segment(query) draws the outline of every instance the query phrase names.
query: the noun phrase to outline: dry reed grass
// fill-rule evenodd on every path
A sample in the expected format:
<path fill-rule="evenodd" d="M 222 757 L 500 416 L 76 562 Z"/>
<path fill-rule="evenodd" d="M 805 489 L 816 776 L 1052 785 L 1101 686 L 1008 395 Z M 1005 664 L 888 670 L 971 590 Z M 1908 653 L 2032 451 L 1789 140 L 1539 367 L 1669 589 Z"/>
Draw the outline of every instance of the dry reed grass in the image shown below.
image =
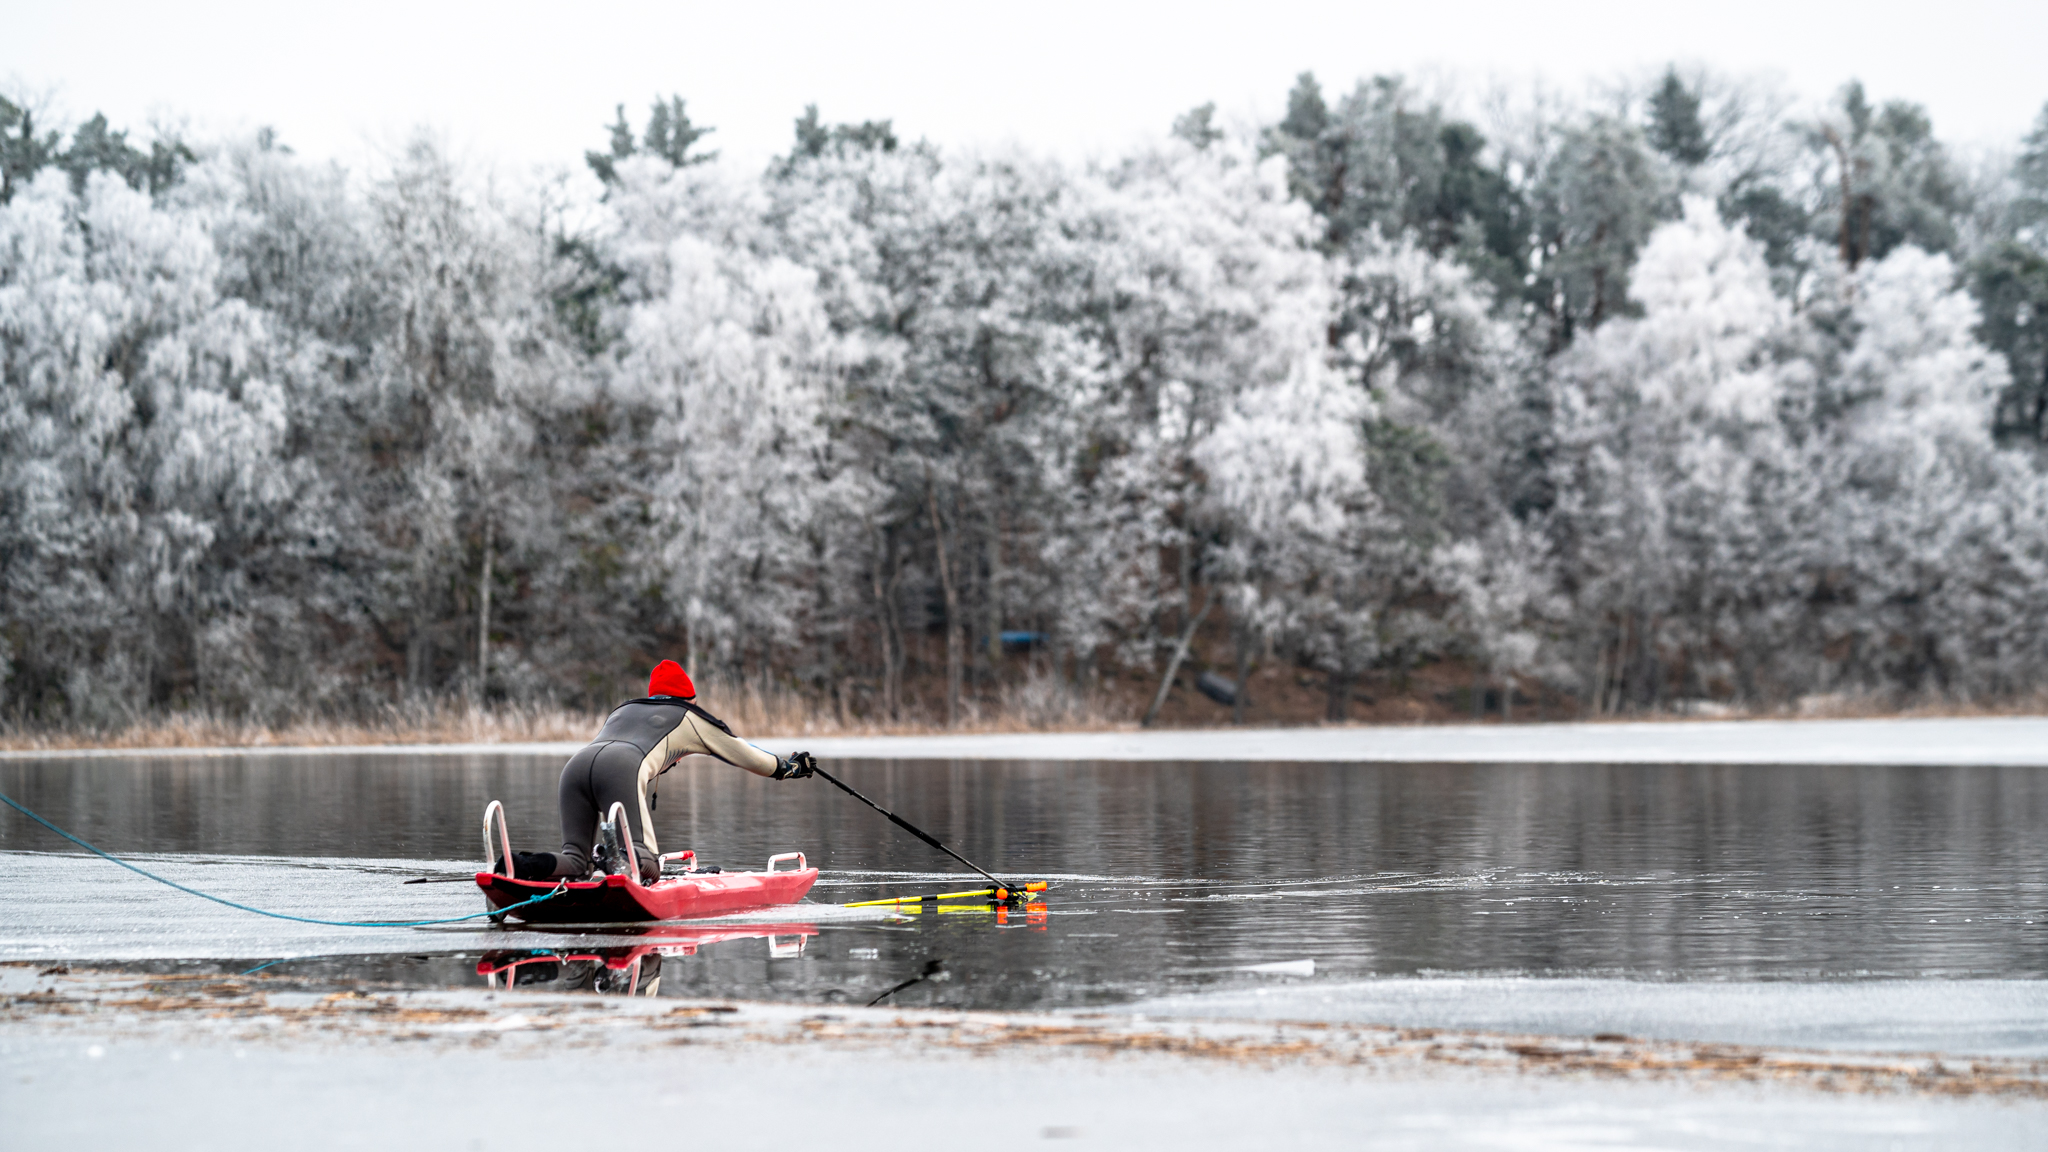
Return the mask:
<path fill-rule="evenodd" d="M 397 703 L 368 718 L 299 717 L 275 724 L 203 711 L 148 715 L 123 726 L 96 728 L 41 728 L 0 724 L 0 751 L 50 750 L 263 747 L 327 747 L 410 744 L 476 744 L 586 741 L 600 729 L 606 713 L 542 704 L 500 703 L 478 705 L 459 697 Z M 706 679 L 699 685 L 699 701 L 743 735 L 911 735 L 943 732 L 1008 733 L 1051 730 L 1099 730 L 1128 726 L 1102 698 L 1084 698 L 1057 680 L 1034 678 L 1000 688 L 992 700 L 966 699 L 958 726 L 913 717 L 897 721 L 851 716 L 827 703 L 780 685 Z"/>

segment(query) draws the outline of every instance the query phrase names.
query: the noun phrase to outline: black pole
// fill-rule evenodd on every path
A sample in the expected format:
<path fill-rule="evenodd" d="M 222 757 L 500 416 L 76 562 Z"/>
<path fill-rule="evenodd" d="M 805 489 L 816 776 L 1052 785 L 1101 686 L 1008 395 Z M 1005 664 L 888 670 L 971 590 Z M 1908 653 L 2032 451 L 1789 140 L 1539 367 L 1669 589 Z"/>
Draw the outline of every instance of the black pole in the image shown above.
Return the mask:
<path fill-rule="evenodd" d="M 888 989 L 869 1002 L 869 1007 L 876 1006 L 882 1001 L 941 972 L 943 968 L 943 960 L 935 959 L 926 963 L 920 973 Z"/>
<path fill-rule="evenodd" d="M 1001 880 L 973 863 L 925 832 L 884 808 L 843 782 L 834 777 L 821 768 L 814 768 L 814 774 L 823 779 L 882 814 L 893 823 L 917 837 L 932 847 L 950 856 L 987 879 L 998 888 L 1012 892 L 1021 891 L 1021 887 Z"/>

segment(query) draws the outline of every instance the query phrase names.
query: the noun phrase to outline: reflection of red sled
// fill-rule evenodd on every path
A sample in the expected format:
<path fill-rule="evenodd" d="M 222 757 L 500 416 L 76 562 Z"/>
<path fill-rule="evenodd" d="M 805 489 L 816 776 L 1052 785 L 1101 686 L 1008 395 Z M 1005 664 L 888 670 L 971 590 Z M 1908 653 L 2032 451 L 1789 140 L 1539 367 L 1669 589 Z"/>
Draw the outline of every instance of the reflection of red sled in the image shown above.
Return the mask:
<path fill-rule="evenodd" d="M 527 881 L 494 871 L 476 872 L 475 879 L 493 911 L 562 890 L 551 898 L 505 913 L 529 924 L 603 924 L 718 916 L 751 909 L 790 904 L 804 897 L 819 875 L 799 852 L 777 854 L 761 872 L 697 872 L 692 852 L 664 854 L 662 862 L 681 861 L 689 871 L 642 885 L 630 837 L 622 839 L 623 872 L 582 881 Z M 486 859 L 504 861 L 508 871 L 512 854 L 500 804 L 493 800 L 483 818 Z M 623 806 L 614 804 L 613 828 L 625 827 Z M 777 870 L 778 863 L 795 861 L 794 869 Z M 497 844 L 492 837 L 494 815 Z"/>
<path fill-rule="evenodd" d="M 655 925 L 635 930 L 636 937 L 647 942 L 631 946 L 586 949 L 494 951 L 484 954 L 476 969 L 490 987 L 512 988 L 525 983 L 547 983 L 559 978 L 565 965 L 585 964 L 599 971 L 594 990 L 636 993 L 642 981 L 642 961 L 654 957 L 653 975 L 658 976 L 660 956 L 693 956 L 700 947 L 727 941 L 766 938 L 771 959 L 800 958 L 809 937 L 819 934 L 815 924 L 786 923 L 705 927 L 681 925 Z"/>
<path fill-rule="evenodd" d="M 793 958 L 801 955 L 808 938 L 819 934 L 817 926 L 810 923 L 780 922 L 772 924 L 698 925 L 683 923 L 651 924 L 630 929 L 631 936 L 642 942 L 638 947 L 667 955 L 691 956 L 702 946 L 729 941 L 761 938 L 767 940 L 770 958 Z"/>

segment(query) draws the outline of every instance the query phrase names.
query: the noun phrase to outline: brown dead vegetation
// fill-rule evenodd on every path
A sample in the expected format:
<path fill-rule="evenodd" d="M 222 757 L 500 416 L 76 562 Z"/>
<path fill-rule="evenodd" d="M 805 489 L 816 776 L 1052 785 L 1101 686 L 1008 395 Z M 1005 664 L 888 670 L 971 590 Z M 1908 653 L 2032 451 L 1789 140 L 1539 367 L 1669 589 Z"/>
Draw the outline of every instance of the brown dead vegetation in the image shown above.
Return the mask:
<path fill-rule="evenodd" d="M 501 704 L 476 708 L 459 699 L 397 708 L 374 720 L 299 719 L 274 727 L 197 712 L 152 716 L 122 728 L 106 730 L 0 728 L 0 750 L 341 747 L 586 741 L 602 726 L 603 714 L 555 707 Z M 1808 697 L 1781 707 L 1749 709 L 1708 701 L 1673 701 L 1663 708 L 1593 718 L 1582 716 L 1576 699 L 1530 681 L 1517 686 L 1510 716 L 1515 723 L 1596 719 L 1605 722 L 1779 718 L 1974 717 L 2048 715 L 2048 690 L 1992 702 L 1912 701 L 1845 694 Z M 1134 730 L 1158 683 L 1141 673 L 1106 677 L 1084 699 L 1062 686 L 1022 679 L 966 699 L 961 723 L 950 731 L 974 733 Z M 1379 672 L 1358 676 L 1350 687 L 1346 726 L 1502 723 L 1500 688 L 1475 680 L 1467 666 L 1448 660 L 1401 673 Z M 916 720 L 893 722 L 844 715 L 795 691 L 712 683 L 699 693 L 704 704 L 748 736 L 917 735 L 949 731 L 944 725 Z M 1327 678 L 1321 672 L 1271 664 L 1253 669 L 1244 723 L 1251 726 L 1324 726 L 1329 706 Z M 1195 690 L 1196 668 L 1182 670 L 1155 723 L 1158 728 L 1211 728 L 1231 725 L 1234 711 Z"/>

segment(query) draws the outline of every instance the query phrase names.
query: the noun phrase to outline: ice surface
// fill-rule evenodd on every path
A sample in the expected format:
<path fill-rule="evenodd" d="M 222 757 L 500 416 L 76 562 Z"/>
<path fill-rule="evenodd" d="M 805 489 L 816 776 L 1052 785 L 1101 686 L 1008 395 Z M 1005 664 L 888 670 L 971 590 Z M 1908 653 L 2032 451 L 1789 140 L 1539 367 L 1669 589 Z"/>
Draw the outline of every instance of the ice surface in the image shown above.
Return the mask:
<path fill-rule="evenodd" d="M 1456 763 L 1814 764 L 2048 766 L 2048 717 L 1674 722 L 1590 724 L 1404 726 L 903 736 L 761 737 L 755 742 L 779 753 L 805 749 L 836 758 L 1059 761 L 1294 761 Z M 30 759 L 384 754 L 403 755 L 569 755 L 581 746 L 573 743 L 519 743 L 361 747 L 37 751 L 0 753 L 0 759 Z"/>
<path fill-rule="evenodd" d="M 435 952 L 556 946 L 560 936 L 494 928 L 486 918 L 422 928 L 353 928 L 306 924 L 261 916 L 178 892 L 91 856 L 0 852 L 0 864 L 9 870 L 12 894 L 0 919 L 0 960 L 128 961 L 153 959 L 260 958 Z M 403 884 L 414 876 L 461 877 L 476 867 L 463 861 L 313 859 L 191 855 L 129 855 L 129 861 L 172 880 L 250 907 L 329 920 L 424 920 L 457 917 L 483 910 L 484 900 L 472 884 L 459 883 Z M 875 921 L 887 915 L 887 909 L 846 909 L 797 905 L 702 922 Z M 579 934 L 579 944 L 637 943 L 636 937 Z"/>
<path fill-rule="evenodd" d="M 1993 1149 L 2038 1147 L 2045 1115 L 2039 1103 L 1813 1093 L 1777 1088 L 1449 1074 L 1423 1078 L 1301 1065 L 1268 1067 L 1151 1057 L 1020 1052 L 976 1056 L 967 1067 L 944 1046 L 916 1052 L 789 1044 L 663 1046 L 630 1053 L 634 1085 L 623 1095 L 599 1091 L 604 1057 L 589 1047 L 551 1054 L 493 1034 L 469 1048 L 276 1037 L 257 1041 L 194 1030 L 182 1036 L 131 1036 L 85 1024 L 52 1034 L 0 1024 L 0 1147 L 250 1149 L 555 1147 L 590 1145 L 898 1152 L 906 1148 L 1343 1149 L 1544 1152 L 1555 1149 Z"/>
<path fill-rule="evenodd" d="M 1943 980 L 1667 982 L 1581 978 L 1441 977 L 1384 979 L 1342 983 L 1282 984 L 1246 990 L 1154 998 L 1113 1009 L 1151 1016 L 1304 1020 L 1583 1036 L 1612 1032 L 1645 1039 L 1701 1041 L 1848 1051 L 1938 1052 L 1953 1055 L 2048 1057 L 2048 982 L 2021 980 Z"/>

